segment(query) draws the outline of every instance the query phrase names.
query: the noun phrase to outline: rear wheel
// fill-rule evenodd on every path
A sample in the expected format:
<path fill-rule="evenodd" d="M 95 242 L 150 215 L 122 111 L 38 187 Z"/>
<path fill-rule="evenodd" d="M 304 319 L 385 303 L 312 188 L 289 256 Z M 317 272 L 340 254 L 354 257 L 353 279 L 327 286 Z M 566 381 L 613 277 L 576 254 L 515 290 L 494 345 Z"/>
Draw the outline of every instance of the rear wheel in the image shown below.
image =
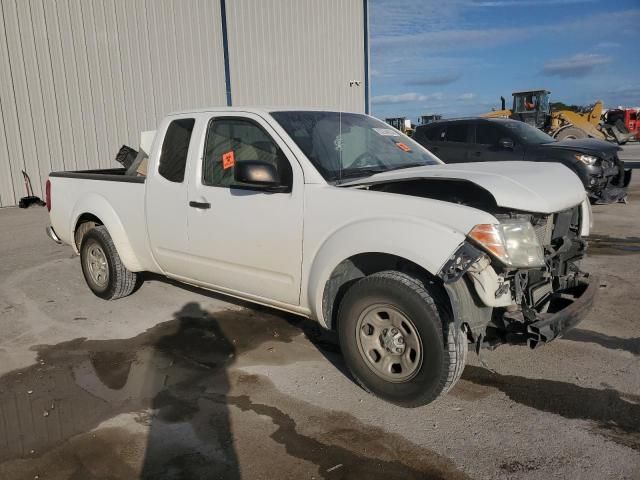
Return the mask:
<path fill-rule="evenodd" d="M 82 270 L 87 284 L 94 294 L 103 299 L 112 300 L 127 296 L 133 292 L 138 280 L 138 274 L 130 271 L 123 265 L 112 240 L 105 226 L 98 226 L 87 231 L 82 238 L 80 253 Z"/>
<path fill-rule="evenodd" d="M 584 131 L 579 128 L 575 127 L 567 127 L 556 134 L 555 138 L 559 140 L 570 139 L 581 139 L 589 137 Z"/>
<path fill-rule="evenodd" d="M 404 273 L 392 271 L 387 271 L 371 275 L 360 280 L 348 290 L 340 305 L 338 316 L 338 330 L 341 347 L 348 367 L 356 380 L 364 389 L 383 399 L 396 404 L 409 407 L 427 404 L 444 394 L 458 381 L 464 368 L 467 352 L 467 338 L 463 331 L 456 332 L 450 315 L 446 309 L 437 307 L 434 298 L 420 281 Z"/>

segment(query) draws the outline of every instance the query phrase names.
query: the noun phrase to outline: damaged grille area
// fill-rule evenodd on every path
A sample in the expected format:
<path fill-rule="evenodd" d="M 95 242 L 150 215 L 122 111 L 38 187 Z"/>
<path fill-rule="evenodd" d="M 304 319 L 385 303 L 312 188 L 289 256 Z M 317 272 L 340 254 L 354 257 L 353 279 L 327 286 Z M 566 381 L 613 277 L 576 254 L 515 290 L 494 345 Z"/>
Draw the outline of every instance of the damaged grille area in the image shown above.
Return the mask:
<path fill-rule="evenodd" d="M 579 263 L 584 255 L 586 242 L 580 238 L 581 224 L 581 206 L 548 215 L 527 215 L 533 226 L 538 240 L 544 249 L 545 267 L 541 268 L 522 269 L 511 271 L 505 269 L 502 273 L 505 279 L 510 281 L 513 296 L 519 308 L 496 308 L 485 339 L 489 346 L 504 343 L 520 344 L 528 342 L 531 347 L 545 341 L 545 336 L 533 326 L 541 321 L 547 315 L 558 311 L 571 303 L 571 296 L 573 291 L 581 288 L 583 275 L 579 269 Z M 509 215 L 508 218 L 519 217 L 523 215 Z"/>
<path fill-rule="evenodd" d="M 546 267 L 544 270 L 530 270 L 524 273 L 526 277 L 522 283 L 527 285 L 521 292 L 517 292 L 516 298 L 520 299 L 519 304 L 524 297 L 526 307 L 540 311 L 545 307 L 554 291 L 567 288 L 567 277 L 578 272 L 576 264 L 582 257 L 585 249 L 585 242 L 580 239 L 580 210 L 578 206 L 540 219 L 536 225 L 536 232 L 540 231 L 538 238 L 544 250 Z"/>
<path fill-rule="evenodd" d="M 538 240 L 541 245 L 549 245 L 551 241 L 553 229 L 553 215 L 547 215 L 540 218 L 534 223 L 532 223 Z"/>

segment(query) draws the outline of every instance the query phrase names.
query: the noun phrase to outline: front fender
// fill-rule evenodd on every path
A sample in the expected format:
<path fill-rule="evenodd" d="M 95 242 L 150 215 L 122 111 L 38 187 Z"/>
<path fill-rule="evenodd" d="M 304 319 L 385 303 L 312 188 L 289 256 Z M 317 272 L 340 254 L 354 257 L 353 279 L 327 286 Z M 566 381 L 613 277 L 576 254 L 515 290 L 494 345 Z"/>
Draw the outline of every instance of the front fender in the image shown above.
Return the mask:
<path fill-rule="evenodd" d="M 324 318 L 322 303 L 325 285 L 338 265 L 343 261 L 356 255 L 366 253 L 382 253 L 394 255 L 413 262 L 435 275 L 465 238 L 464 234 L 431 221 L 410 217 L 389 216 L 380 218 L 359 220 L 345 225 L 334 231 L 321 243 L 314 255 L 308 277 L 306 297 L 301 304 L 308 304 L 312 314 L 326 328 L 330 323 Z"/>
<path fill-rule="evenodd" d="M 76 202 L 73 208 L 71 217 L 72 219 L 68 238 L 73 239 L 76 226 L 80 217 L 84 214 L 90 214 L 98 218 L 107 229 L 114 243 L 121 260 L 127 269 L 135 272 L 145 270 L 134 251 L 129 237 L 118 215 L 108 201 L 102 196 L 96 193 L 90 193 Z M 71 245 L 78 254 L 78 248 L 72 240 Z"/>

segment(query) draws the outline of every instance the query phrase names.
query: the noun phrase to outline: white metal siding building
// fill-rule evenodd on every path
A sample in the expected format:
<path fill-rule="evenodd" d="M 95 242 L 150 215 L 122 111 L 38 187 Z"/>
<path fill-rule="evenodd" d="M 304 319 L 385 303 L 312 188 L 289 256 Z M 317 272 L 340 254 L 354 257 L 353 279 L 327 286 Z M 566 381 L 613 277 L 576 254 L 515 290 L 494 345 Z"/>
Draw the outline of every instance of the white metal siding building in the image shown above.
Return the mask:
<path fill-rule="evenodd" d="M 43 198 L 44 184 L 49 171 L 116 167 L 114 157 L 122 143 L 138 148 L 139 131 L 155 129 L 157 122 L 170 111 L 224 105 L 290 105 L 368 111 L 368 55 L 367 0 L 0 0 L 0 206 L 13 206 L 26 194 L 21 171 L 25 170 L 33 180 L 34 194 Z"/>

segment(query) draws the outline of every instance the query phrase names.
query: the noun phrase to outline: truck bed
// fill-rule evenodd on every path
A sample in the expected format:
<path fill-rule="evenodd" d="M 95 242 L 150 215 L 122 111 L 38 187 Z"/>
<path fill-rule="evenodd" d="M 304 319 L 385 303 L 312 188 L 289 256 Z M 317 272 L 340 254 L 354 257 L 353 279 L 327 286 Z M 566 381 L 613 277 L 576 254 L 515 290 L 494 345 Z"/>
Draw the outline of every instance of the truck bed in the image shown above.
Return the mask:
<path fill-rule="evenodd" d="M 75 227 L 81 215 L 89 212 L 108 228 L 111 236 L 121 245 L 125 246 L 119 253 L 123 259 L 134 259 L 126 265 L 130 270 L 152 270 L 154 264 L 148 254 L 145 211 L 146 177 L 125 175 L 125 168 L 113 168 L 92 170 L 54 172 L 49 175 L 51 198 L 51 208 L 50 215 L 51 225 L 61 240 L 77 249 L 74 238 Z"/>
<path fill-rule="evenodd" d="M 119 182 L 140 183 L 144 183 L 146 178 L 145 176 L 141 176 L 125 175 L 126 169 L 124 168 L 111 168 L 109 169 L 97 169 L 87 170 L 51 172 L 49 177 L 70 178 Z"/>

